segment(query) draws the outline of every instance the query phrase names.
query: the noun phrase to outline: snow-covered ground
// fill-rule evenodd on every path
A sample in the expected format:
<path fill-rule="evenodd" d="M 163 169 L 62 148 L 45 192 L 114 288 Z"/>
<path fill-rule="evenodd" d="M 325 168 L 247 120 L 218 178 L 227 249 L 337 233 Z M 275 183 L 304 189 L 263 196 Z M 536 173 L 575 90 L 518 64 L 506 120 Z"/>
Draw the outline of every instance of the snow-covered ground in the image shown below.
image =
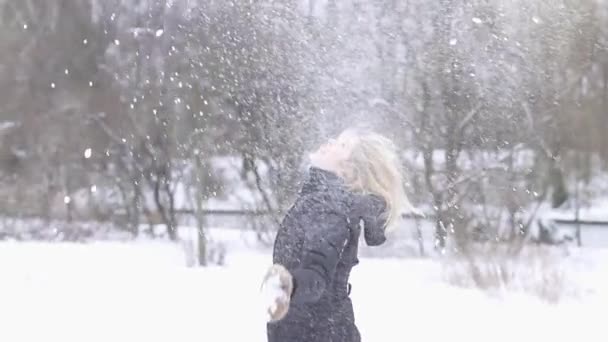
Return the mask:
<path fill-rule="evenodd" d="M 127 243 L 111 242 L 87 244 L 59 244 L 3 242 L 0 246 L 0 268 L 2 275 L 0 282 L 0 341 L 24 341 L 105 341 L 163 341 L 179 342 L 194 341 L 265 341 L 265 330 L 257 297 L 262 274 L 270 261 L 270 251 L 243 247 L 229 250 L 225 267 L 193 268 L 185 267 L 183 251 L 178 246 L 152 242 Z M 552 305 L 525 294 L 507 293 L 500 296 L 491 296 L 478 290 L 451 286 L 444 280 L 440 260 L 429 258 L 363 258 L 352 274 L 353 296 L 357 323 L 366 342 L 420 341 L 593 341 L 606 341 L 604 320 L 608 312 L 608 264 L 605 252 L 589 251 L 589 255 L 599 255 L 603 257 L 581 258 L 587 251 L 572 258 L 586 276 L 572 279 L 585 282 L 589 293 Z"/>

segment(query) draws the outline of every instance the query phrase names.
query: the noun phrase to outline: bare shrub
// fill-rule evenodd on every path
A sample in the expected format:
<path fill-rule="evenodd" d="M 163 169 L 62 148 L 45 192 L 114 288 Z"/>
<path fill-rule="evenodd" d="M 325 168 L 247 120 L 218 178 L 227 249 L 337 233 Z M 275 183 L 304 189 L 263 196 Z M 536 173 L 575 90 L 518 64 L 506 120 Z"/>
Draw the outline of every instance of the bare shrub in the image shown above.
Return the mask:
<path fill-rule="evenodd" d="M 494 294 L 507 292 L 516 293 L 524 293 L 536 296 L 542 300 L 551 303 L 556 303 L 565 298 L 579 295 L 580 291 L 573 280 L 569 271 L 567 256 L 563 249 L 549 247 L 529 246 L 516 255 L 509 253 L 505 246 L 493 245 L 475 246 L 470 254 L 443 260 L 442 265 L 442 275 L 445 281 L 452 285 L 469 288 L 477 288 Z"/>

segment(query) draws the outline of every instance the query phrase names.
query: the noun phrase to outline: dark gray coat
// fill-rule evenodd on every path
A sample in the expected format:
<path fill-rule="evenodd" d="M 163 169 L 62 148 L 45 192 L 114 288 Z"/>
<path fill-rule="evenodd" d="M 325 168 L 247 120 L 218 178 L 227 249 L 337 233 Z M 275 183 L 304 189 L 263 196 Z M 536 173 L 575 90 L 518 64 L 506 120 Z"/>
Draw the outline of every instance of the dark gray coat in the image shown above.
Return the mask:
<path fill-rule="evenodd" d="M 315 168 L 311 168 L 307 179 L 299 194 L 298 198 L 283 220 L 275 241 L 273 256 L 273 262 L 284 265 L 294 276 L 294 288 L 289 311 L 284 319 L 278 322 L 267 324 L 268 342 L 360 342 L 360 335 L 355 323 L 352 303 L 349 297 L 350 287 L 348 280 L 352 267 L 358 264 L 358 242 L 362 222 L 364 229 L 364 236 L 368 245 L 381 245 L 385 240 L 382 215 L 385 208 L 385 202 L 377 196 L 356 194 L 348 190 L 340 178 L 330 172 Z"/>

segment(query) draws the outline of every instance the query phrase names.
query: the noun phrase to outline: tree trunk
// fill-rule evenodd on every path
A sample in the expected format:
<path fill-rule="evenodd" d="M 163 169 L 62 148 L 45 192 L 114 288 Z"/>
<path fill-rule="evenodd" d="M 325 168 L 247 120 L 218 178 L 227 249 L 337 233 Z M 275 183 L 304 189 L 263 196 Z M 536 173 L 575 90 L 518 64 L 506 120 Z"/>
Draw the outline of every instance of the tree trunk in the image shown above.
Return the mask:
<path fill-rule="evenodd" d="M 552 197 L 552 208 L 557 208 L 567 201 L 568 197 L 567 189 L 566 188 L 563 174 L 555 158 L 550 158 L 550 172 L 549 170 L 550 183 L 553 190 Z"/>
<path fill-rule="evenodd" d="M 129 222 L 131 231 L 134 237 L 137 237 L 139 234 L 139 227 L 141 212 L 141 208 L 142 206 L 141 201 L 142 197 L 141 190 L 141 180 L 135 179 L 132 182 L 133 190 L 134 190 L 132 202 L 131 215 Z"/>
<path fill-rule="evenodd" d="M 176 227 L 174 219 L 175 215 L 173 208 L 173 204 L 171 202 L 169 210 L 163 205 L 162 200 L 160 195 L 161 189 L 161 179 L 157 179 L 155 183 L 154 192 L 154 197 L 157 207 L 167 231 L 167 233 L 171 241 L 177 241 L 177 236 Z M 172 195 L 169 201 L 172 202 Z"/>
<path fill-rule="evenodd" d="M 575 183 L 576 181 L 575 188 L 575 210 L 576 232 L 576 239 L 578 247 L 582 246 L 581 232 L 580 215 L 580 191 L 579 187 L 580 179 L 580 173 L 577 168 L 576 172 Z M 580 168 L 580 151 L 577 155 L 577 160 Z"/>
<path fill-rule="evenodd" d="M 600 117 L 601 126 L 604 130 L 602 133 L 608 128 L 608 116 L 606 112 L 608 107 L 608 62 L 603 67 L 603 81 L 602 83 L 603 87 L 602 102 L 601 100 L 602 105 L 601 107 L 604 112 Z M 608 148 L 601 148 L 600 152 L 604 160 L 604 162 L 608 161 Z M 602 134 L 601 146 L 608 146 L 608 134 Z"/>
<path fill-rule="evenodd" d="M 447 231 L 443 223 L 443 197 L 441 192 L 435 190 L 432 180 L 432 178 L 434 171 L 433 157 L 434 153 L 432 149 L 427 146 L 423 152 L 423 157 L 425 168 L 424 167 L 426 185 L 433 198 L 433 206 L 436 214 L 435 227 L 435 248 L 438 250 L 442 250 L 446 247 Z"/>
<path fill-rule="evenodd" d="M 448 139 L 446 149 L 445 162 L 446 168 L 447 184 L 446 195 L 444 199 L 446 207 L 443 213 L 443 222 L 446 230 L 446 234 L 453 232 L 457 248 L 460 250 L 466 249 L 468 242 L 468 233 L 467 228 L 460 216 L 460 210 L 458 200 L 457 181 L 459 173 L 458 169 L 457 160 L 459 155 L 457 137 L 456 132 L 448 129 Z"/>
<path fill-rule="evenodd" d="M 197 230 L 198 244 L 197 242 L 198 250 L 198 262 L 200 266 L 207 266 L 207 242 L 205 233 L 204 228 L 203 219 L 199 213 L 197 220 Z"/>
<path fill-rule="evenodd" d="M 416 216 L 415 220 L 417 239 L 419 247 L 420 256 L 423 257 L 425 256 L 424 241 L 422 232 L 421 227 L 420 219 Z"/>
<path fill-rule="evenodd" d="M 203 200 L 205 197 L 205 187 L 201 178 L 198 178 L 196 182 L 197 188 L 195 195 L 195 204 L 197 225 L 198 253 L 198 262 L 200 266 L 205 266 L 208 264 L 207 255 L 207 241 L 205 231 L 205 218 L 203 214 Z M 196 158 L 197 175 L 202 175 L 204 171 L 203 161 L 199 155 Z"/>

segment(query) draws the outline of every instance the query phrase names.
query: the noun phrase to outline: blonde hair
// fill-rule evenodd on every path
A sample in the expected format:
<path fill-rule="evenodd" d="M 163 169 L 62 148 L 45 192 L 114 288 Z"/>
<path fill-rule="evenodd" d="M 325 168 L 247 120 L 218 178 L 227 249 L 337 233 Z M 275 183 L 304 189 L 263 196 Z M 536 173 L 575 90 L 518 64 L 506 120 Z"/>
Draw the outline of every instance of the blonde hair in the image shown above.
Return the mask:
<path fill-rule="evenodd" d="M 392 229 L 394 225 L 405 209 L 413 212 L 417 212 L 406 195 L 404 187 L 404 174 L 396 146 L 391 140 L 375 132 L 348 129 L 340 135 L 346 137 L 353 138 L 350 155 L 341 167 L 344 179 L 353 190 L 376 195 L 384 199 L 386 203 L 386 229 Z"/>

